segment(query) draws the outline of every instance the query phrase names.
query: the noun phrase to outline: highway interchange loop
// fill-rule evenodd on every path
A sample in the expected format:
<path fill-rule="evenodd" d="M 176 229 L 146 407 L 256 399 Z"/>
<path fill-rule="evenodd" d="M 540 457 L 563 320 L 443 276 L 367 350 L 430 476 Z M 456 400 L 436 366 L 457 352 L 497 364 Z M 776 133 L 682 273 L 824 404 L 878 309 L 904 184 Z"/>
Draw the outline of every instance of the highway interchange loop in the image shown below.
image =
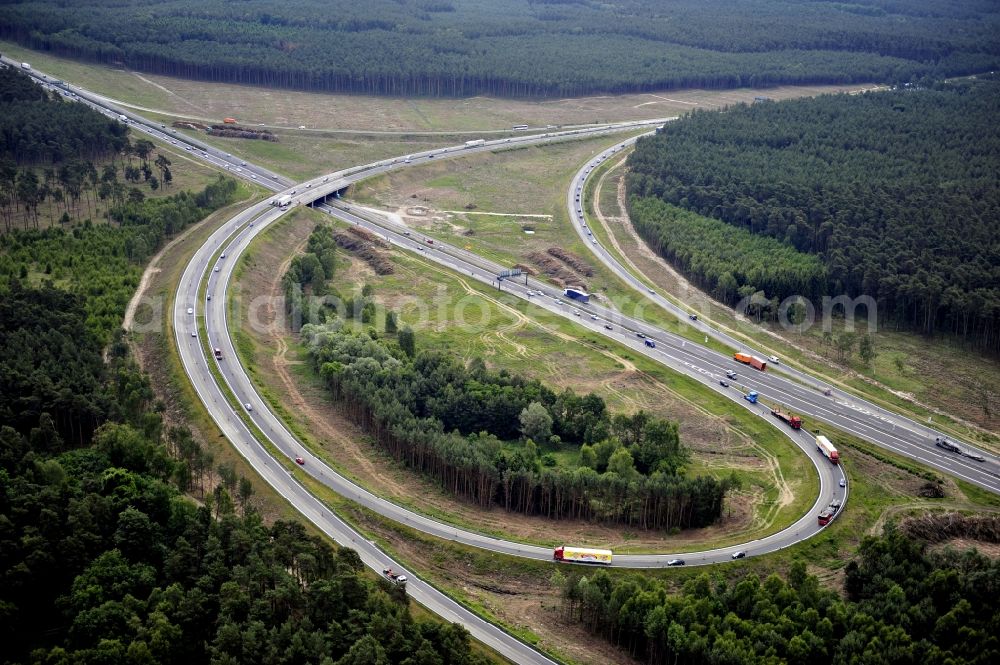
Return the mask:
<path fill-rule="evenodd" d="M 281 194 L 290 194 L 296 204 L 311 204 L 344 222 L 364 227 L 386 238 L 393 245 L 529 300 L 533 305 L 571 319 L 704 384 L 772 422 L 810 457 L 819 476 L 820 491 L 813 506 L 791 526 L 753 542 L 701 552 L 615 555 L 614 565 L 638 568 L 660 567 L 682 556 L 689 566 L 725 562 L 738 550 L 753 556 L 788 547 L 821 531 L 815 517 L 820 508 L 835 500 L 846 503 L 848 491 L 842 469 L 829 463 L 816 449 L 815 440 L 804 430 L 793 431 L 771 418 L 769 408 L 743 400 L 743 392 L 718 385 L 726 370 L 740 369 L 742 388 L 803 415 L 814 417 L 886 448 L 1000 494 L 1000 464 L 995 456 L 980 451 L 985 461 L 975 462 L 933 446 L 935 430 L 823 383 L 795 369 L 783 365 L 780 372 L 753 372 L 730 357 L 595 303 L 562 303 L 562 291 L 533 279 L 497 282 L 497 275 L 505 268 L 461 249 L 424 238 L 381 217 L 352 210 L 336 200 L 326 204 L 326 199 L 356 182 L 384 172 L 441 159 L 532 144 L 578 139 L 662 125 L 666 120 L 582 127 L 426 151 L 337 172 L 294 185 L 283 177 L 127 111 L 114 102 L 32 71 L 42 84 L 114 117 L 125 115 L 133 129 L 187 150 L 193 155 Z M 260 397 L 239 361 L 229 330 L 226 307 L 229 282 L 238 259 L 253 238 L 285 213 L 268 198 L 224 222 L 192 256 L 179 282 L 172 318 L 176 343 L 185 370 L 204 405 L 221 430 L 260 475 L 310 521 L 339 543 L 357 550 L 365 564 L 379 572 L 387 565 L 408 576 L 407 593 L 444 619 L 463 624 L 475 638 L 517 663 L 553 663 L 550 658 L 462 606 L 396 561 L 330 511 L 275 454 L 306 462 L 299 470 L 344 497 L 401 524 L 438 537 L 508 555 L 551 560 L 552 549 L 508 541 L 457 528 L 403 508 L 377 496 L 336 473 L 297 440 Z M 574 227 L 597 258 L 622 279 L 681 320 L 730 347 L 760 353 L 702 321 L 688 320 L 690 312 L 659 294 L 629 272 L 588 231 L 581 203 L 585 180 L 604 161 L 635 142 L 634 136 L 599 153 L 576 173 L 567 192 L 567 207 Z M 223 361 L 216 361 L 210 354 L 212 346 L 222 350 Z M 656 344 L 647 347 L 640 333 Z"/>

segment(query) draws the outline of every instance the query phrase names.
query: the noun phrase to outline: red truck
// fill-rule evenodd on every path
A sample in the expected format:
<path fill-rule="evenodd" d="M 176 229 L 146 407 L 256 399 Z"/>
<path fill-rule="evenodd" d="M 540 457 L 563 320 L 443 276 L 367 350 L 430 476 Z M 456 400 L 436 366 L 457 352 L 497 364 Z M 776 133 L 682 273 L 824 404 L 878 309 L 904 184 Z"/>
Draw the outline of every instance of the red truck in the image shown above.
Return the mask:
<path fill-rule="evenodd" d="M 830 522 L 840 509 L 842 504 L 839 500 L 835 500 L 818 515 L 818 526 L 826 526 Z"/>
<path fill-rule="evenodd" d="M 752 355 L 740 352 L 734 353 L 734 360 L 751 366 L 761 371 L 766 371 L 767 361 Z"/>
<path fill-rule="evenodd" d="M 777 409 L 772 409 L 770 414 L 786 423 L 793 429 L 798 430 L 802 428 L 802 421 L 800 417 L 787 414 Z"/>

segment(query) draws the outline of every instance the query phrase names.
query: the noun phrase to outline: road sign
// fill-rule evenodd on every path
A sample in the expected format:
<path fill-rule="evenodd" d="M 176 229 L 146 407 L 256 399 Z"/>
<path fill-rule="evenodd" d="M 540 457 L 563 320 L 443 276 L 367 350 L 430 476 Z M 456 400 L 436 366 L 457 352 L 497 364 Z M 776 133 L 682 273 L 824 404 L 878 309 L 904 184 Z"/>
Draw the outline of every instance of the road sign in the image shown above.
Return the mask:
<path fill-rule="evenodd" d="M 522 270 L 518 268 L 511 269 L 507 269 L 503 270 L 499 273 L 498 278 L 500 279 L 519 276 L 522 274 Z"/>

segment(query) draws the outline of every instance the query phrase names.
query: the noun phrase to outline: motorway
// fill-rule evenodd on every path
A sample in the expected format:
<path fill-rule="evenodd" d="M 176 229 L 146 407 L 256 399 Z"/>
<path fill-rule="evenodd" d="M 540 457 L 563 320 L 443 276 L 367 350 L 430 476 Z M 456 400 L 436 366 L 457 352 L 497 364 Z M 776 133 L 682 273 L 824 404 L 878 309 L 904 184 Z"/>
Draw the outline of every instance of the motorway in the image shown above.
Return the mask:
<path fill-rule="evenodd" d="M 935 437 L 945 437 L 943 433 L 850 394 L 792 367 L 770 364 L 765 372 L 757 371 L 722 354 L 651 327 L 639 325 L 639 330 L 675 347 L 680 345 L 688 351 L 688 360 L 715 372 L 718 378 L 724 378 L 727 370 L 738 371 L 740 384 L 746 391 L 756 390 L 761 397 L 801 415 L 808 415 L 860 438 L 996 493 L 1000 493 L 1000 460 L 993 455 L 960 441 L 966 455 L 950 452 L 935 446 Z M 577 233 L 598 259 L 624 281 L 695 330 L 728 346 L 764 358 L 769 356 L 703 321 L 689 318 L 696 311 L 683 308 L 658 293 L 623 267 L 589 230 L 581 201 L 587 178 L 605 161 L 636 142 L 638 136 L 608 148 L 591 158 L 574 176 L 567 194 L 567 207 Z M 809 429 L 822 429 L 821 423 L 807 423 Z M 975 461 L 968 454 L 979 454 L 984 461 Z"/>
<path fill-rule="evenodd" d="M 247 424 L 251 421 L 281 455 L 305 458 L 302 471 L 341 494 L 399 522 L 437 536 L 502 553 L 540 559 L 551 559 L 551 549 L 501 540 L 448 526 L 390 503 L 339 476 L 300 444 L 259 397 L 237 358 L 226 318 L 227 287 L 238 257 L 253 237 L 284 213 L 265 201 L 245 210 L 216 230 L 189 262 L 179 284 L 173 319 L 176 341 L 185 369 L 212 418 L 259 474 L 330 537 L 357 550 L 365 563 L 378 571 L 387 564 L 411 577 L 407 593 L 443 618 L 462 623 L 478 639 L 516 662 L 549 663 L 550 659 L 462 607 L 391 559 L 325 508 L 284 465 L 277 462 Z M 594 303 L 562 303 L 562 292 L 530 278 L 523 284 L 505 280 L 499 286 L 541 308 L 575 319 L 580 325 L 611 338 L 697 380 L 779 426 L 763 405 L 751 405 L 734 389 L 721 387 L 718 381 L 727 369 L 737 369 L 744 390 L 757 390 L 762 397 L 802 415 L 810 415 L 995 492 L 1000 492 L 997 459 L 984 453 L 985 463 L 972 462 L 932 446 L 935 431 L 843 393 L 823 396 L 824 384 L 784 366 L 781 372 L 756 372 L 718 353 Z M 655 123 L 630 123 L 505 139 L 470 148 L 463 146 L 434 150 L 338 172 L 290 187 L 284 178 L 138 116 L 124 113 L 134 129 L 185 149 L 194 156 L 274 190 L 292 194 L 296 204 L 308 204 L 338 192 L 357 181 L 391 169 L 513 145 L 573 139 L 647 126 Z M 814 515 L 832 500 L 846 501 L 847 488 L 840 488 L 843 472 L 820 455 L 807 432 L 778 427 L 811 458 L 820 478 L 820 492 L 812 508 L 790 528 L 754 542 L 705 552 L 647 555 L 615 555 L 615 566 L 658 567 L 673 558 L 684 558 L 688 565 L 726 562 L 737 549 L 754 556 L 786 547 L 819 532 Z M 344 221 L 366 227 L 386 237 L 393 244 L 497 287 L 496 274 L 503 268 L 463 250 L 436 242 L 435 246 L 380 217 L 358 215 L 334 204 L 318 206 Z M 683 319 L 688 313 L 649 289 L 627 271 L 577 223 L 578 230 L 596 255 L 622 278 Z M 631 139 L 600 154 L 579 171 L 568 192 L 568 207 L 578 223 L 575 194 L 598 163 L 635 140 Z M 54 88 L 115 118 L 123 111 L 80 89 L 64 84 Z M 699 321 L 697 329 L 737 348 L 743 345 Z M 234 408 L 212 374 L 214 363 L 229 391 L 246 407 Z M 223 361 L 209 360 L 208 347 L 221 348 Z M 198 290 L 203 283 L 212 300 L 203 300 Z M 647 347 L 637 332 L 656 342 L 655 348 Z M 44 84 L 52 81 L 32 71 Z"/>
<path fill-rule="evenodd" d="M 545 560 L 552 558 L 551 549 L 503 540 L 451 526 L 406 509 L 373 494 L 337 474 L 301 444 L 260 397 L 242 364 L 232 361 L 237 358 L 232 331 L 237 322 L 228 321 L 227 296 L 231 273 L 251 241 L 284 212 L 263 201 L 225 225 L 228 235 L 206 241 L 190 261 L 198 270 L 180 284 L 176 300 L 175 331 L 189 375 L 203 395 L 218 390 L 209 363 L 214 364 L 242 408 L 243 413 L 284 456 L 304 459 L 302 470 L 343 496 L 360 503 L 379 514 L 429 534 L 469 545 L 507 554 Z M 703 552 L 685 553 L 684 558 L 691 563 L 717 563 L 729 560 L 735 551 L 744 550 L 752 556 L 780 549 L 819 531 L 814 514 L 834 500 L 846 500 L 839 482 L 844 473 L 817 452 L 814 439 L 805 432 L 778 427 L 813 460 L 822 488 L 812 509 L 791 527 L 754 543 Z M 538 283 L 542 296 L 528 295 L 537 285 L 504 280 L 501 288 L 528 301 L 531 306 L 561 315 L 596 333 L 607 333 L 605 324 L 616 328 L 615 339 L 637 352 L 656 351 L 655 358 L 714 389 L 718 384 L 710 374 L 684 363 L 681 357 L 667 349 L 648 349 L 643 341 L 626 328 L 615 312 L 597 306 L 572 308 L 556 301 L 562 293 Z M 439 244 L 430 247 L 425 238 L 400 227 L 388 229 L 347 209 L 323 204 L 320 208 L 345 222 L 369 229 L 396 245 L 450 269 L 492 285 L 501 267 L 463 250 Z M 388 160 L 351 175 L 334 174 L 303 183 L 289 190 L 300 204 L 342 189 L 353 182 L 400 165 L 399 161 Z M 681 555 L 675 554 L 616 555 L 614 565 L 632 567 L 660 567 Z M 725 393 L 733 402 L 770 419 L 770 412 L 762 404 L 753 405 L 731 391 Z M 217 361 L 205 354 L 197 325 L 201 323 L 208 347 L 220 349 L 223 360 Z M 432 159 L 430 155 L 412 155 L 410 164 Z M 200 296 L 201 276 L 207 276 L 207 290 Z M 221 391 L 214 397 L 217 404 L 226 402 Z M 463 147 L 451 155 L 469 151 Z M 203 307 L 204 317 L 198 320 Z"/>

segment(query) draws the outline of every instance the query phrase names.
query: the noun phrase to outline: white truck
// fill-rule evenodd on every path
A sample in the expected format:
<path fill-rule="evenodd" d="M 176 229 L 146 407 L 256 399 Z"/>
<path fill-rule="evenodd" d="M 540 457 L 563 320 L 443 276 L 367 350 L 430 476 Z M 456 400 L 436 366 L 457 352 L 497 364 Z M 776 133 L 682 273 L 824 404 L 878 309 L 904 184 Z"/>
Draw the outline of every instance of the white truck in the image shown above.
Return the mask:
<path fill-rule="evenodd" d="M 465 148 L 471 148 L 484 145 L 486 143 L 485 139 L 478 139 L 474 140 L 468 141 L 464 144 Z"/>
<path fill-rule="evenodd" d="M 31 70 L 31 66 L 30 64 L 26 62 L 22 62 L 20 67 L 24 70 Z"/>
<path fill-rule="evenodd" d="M 272 205 L 279 207 L 280 209 L 284 209 L 288 207 L 291 203 L 292 199 L 291 195 L 286 194 L 272 201 Z"/>
<path fill-rule="evenodd" d="M 123 114 L 119 114 L 118 116 L 118 120 L 122 122 L 127 124 L 128 122 L 128 117 Z"/>
<path fill-rule="evenodd" d="M 820 435 L 816 437 L 817 449 L 820 452 L 833 464 L 839 464 L 840 459 L 838 450 L 833 445 L 827 437 Z"/>

